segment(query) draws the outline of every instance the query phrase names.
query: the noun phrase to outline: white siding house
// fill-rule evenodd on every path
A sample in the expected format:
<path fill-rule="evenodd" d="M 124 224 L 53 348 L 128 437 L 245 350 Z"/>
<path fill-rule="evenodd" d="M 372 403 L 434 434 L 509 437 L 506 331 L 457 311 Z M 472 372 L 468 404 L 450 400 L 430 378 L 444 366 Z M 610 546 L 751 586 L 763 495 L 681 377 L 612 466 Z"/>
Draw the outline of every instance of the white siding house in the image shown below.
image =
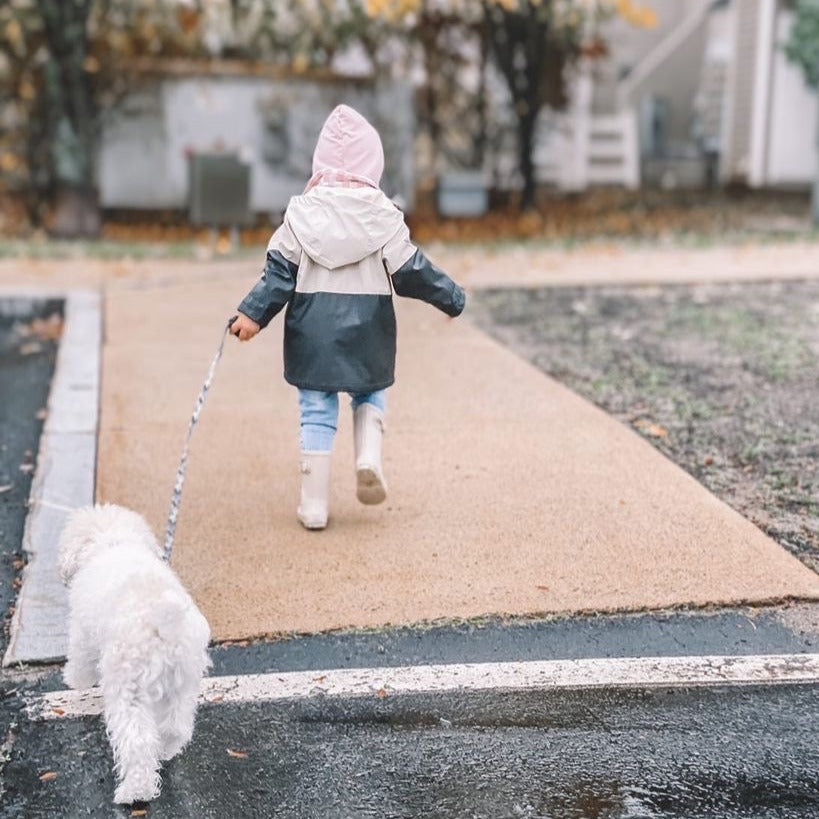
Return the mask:
<path fill-rule="evenodd" d="M 636 144 L 625 151 L 639 156 L 639 177 L 642 184 L 701 185 L 708 179 L 709 159 L 717 164 L 720 183 L 742 183 L 754 188 L 807 188 L 816 173 L 817 120 L 819 116 L 819 96 L 807 86 L 800 70 L 787 60 L 783 48 L 793 23 L 792 3 L 779 0 L 643 0 L 656 10 L 661 25 L 652 30 L 634 30 L 621 20 L 613 23 L 606 32 L 611 54 L 587 73 L 593 89 L 584 92 L 589 105 L 574 104 L 562 129 L 567 133 L 584 133 L 597 116 L 637 121 Z M 593 170 L 593 145 L 585 148 L 585 173 L 580 173 L 581 187 L 596 182 Z"/>

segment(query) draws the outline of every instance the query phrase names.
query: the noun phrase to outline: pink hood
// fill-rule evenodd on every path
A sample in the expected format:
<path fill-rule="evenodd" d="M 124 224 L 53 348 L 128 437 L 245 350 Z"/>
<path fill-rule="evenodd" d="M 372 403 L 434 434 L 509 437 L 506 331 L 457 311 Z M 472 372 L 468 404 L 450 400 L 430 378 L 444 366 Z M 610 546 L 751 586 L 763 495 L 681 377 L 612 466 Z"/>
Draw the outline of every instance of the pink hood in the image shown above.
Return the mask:
<path fill-rule="evenodd" d="M 329 115 L 320 133 L 313 157 L 313 176 L 326 172 L 342 172 L 373 187 L 378 187 L 384 170 L 384 155 L 381 140 L 375 128 L 359 113 L 347 105 L 339 105 Z"/>

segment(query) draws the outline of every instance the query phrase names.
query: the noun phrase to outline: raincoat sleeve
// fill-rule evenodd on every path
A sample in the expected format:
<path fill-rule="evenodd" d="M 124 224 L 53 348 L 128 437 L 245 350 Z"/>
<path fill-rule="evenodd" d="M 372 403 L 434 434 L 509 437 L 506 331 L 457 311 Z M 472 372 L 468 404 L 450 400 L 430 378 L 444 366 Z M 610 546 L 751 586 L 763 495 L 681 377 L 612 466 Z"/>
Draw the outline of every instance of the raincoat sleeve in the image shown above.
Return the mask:
<path fill-rule="evenodd" d="M 255 321 L 264 329 L 274 317 L 289 301 L 295 289 L 301 249 L 287 224 L 283 224 L 274 234 L 268 245 L 265 266 L 260 279 L 239 305 L 239 311 Z"/>
<path fill-rule="evenodd" d="M 465 305 L 465 292 L 449 276 L 431 262 L 420 248 L 416 247 L 410 240 L 409 231 L 405 224 L 383 249 L 384 266 L 391 277 L 394 290 L 398 295 L 422 300 L 436 307 L 448 315 L 454 317 L 460 315 Z"/>

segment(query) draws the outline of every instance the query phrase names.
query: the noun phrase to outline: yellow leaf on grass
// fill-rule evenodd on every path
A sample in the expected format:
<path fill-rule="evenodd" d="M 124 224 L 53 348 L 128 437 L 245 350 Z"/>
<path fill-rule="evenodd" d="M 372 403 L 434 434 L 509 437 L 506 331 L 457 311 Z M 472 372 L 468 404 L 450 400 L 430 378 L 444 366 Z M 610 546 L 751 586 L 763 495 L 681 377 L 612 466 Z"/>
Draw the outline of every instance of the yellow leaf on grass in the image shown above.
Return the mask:
<path fill-rule="evenodd" d="M 647 435 L 654 437 L 665 437 L 670 433 L 667 429 L 647 419 L 639 419 L 633 424 Z"/>
<path fill-rule="evenodd" d="M 231 749 L 226 749 L 227 753 L 230 757 L 244 759 L 249 755 L 245 752 Z"/>

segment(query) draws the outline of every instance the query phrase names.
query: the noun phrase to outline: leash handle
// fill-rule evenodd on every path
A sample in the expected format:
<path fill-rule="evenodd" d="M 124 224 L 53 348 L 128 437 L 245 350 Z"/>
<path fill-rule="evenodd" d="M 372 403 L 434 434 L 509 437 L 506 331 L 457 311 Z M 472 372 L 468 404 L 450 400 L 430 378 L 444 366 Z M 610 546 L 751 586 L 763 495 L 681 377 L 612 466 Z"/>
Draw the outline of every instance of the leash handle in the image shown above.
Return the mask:
<path fill-rule="evenodd" d="M 208 392 L 214 379 L 216 369 L 223 353 L 225 342 L 233 324 L 239 316 L 234 315 L 227 322 L 217 351 L 211 363 L 205 380 L 199 393 L 190 421 L 174 485 L 166 529 L 162 558 L 167 562 L 171 556 L 187 466 L 189 448 L 193 431 L 198 423 Z"/>

